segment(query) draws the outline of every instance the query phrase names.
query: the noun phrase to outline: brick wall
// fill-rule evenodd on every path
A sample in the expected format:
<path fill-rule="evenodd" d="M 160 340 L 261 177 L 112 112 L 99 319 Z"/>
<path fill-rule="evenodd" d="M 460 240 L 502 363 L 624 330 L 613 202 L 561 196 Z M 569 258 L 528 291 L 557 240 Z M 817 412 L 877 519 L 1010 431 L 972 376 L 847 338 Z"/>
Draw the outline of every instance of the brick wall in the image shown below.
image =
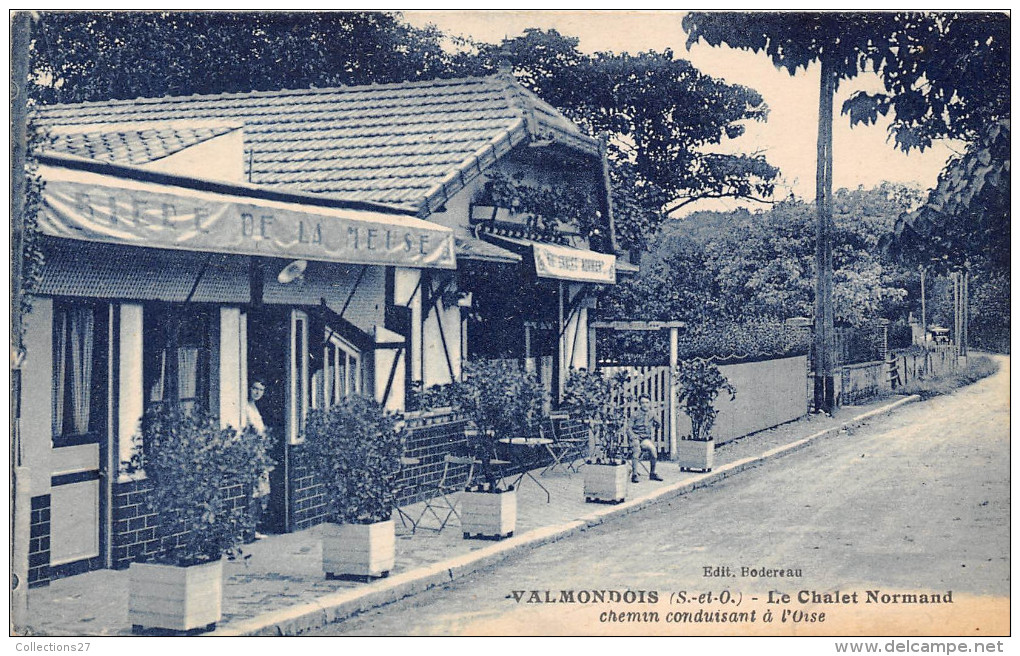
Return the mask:
<path fill-rule="evenodd" d="M 112 519 L 113 533 L 111 537 L 112 551 L 112 565 L 114 569 L 124 569 L 132 562 L 155 554 L 158 549 L 157 531 L 160 521 L 158 514 L 151 513 L 145 508 L 144 500 L 150 489 L 149 482 L 145 479 L 115 484 L 113 490 Z M 227 488 L 226 495 L 232 508 L 241 507 L 249 503 L 249 496 L 241 485 L 234 485 Z"/>
<path fill-rule="evenodd" d="M 467 421 L 466 417 L 447 413 L 433 413 L 420 416 L 409 421 L 409 427 L 413 432 L 406 450 L 406 456 L 420 460 L 420 464 L 404 468 L 398 481 L 400 487 L 397 499 L 398 505 L 405 505 L 420 500 L 434 490 L 443 472 L 445 455 L 449 453 L 464 453 L 466 446 L 464 431 Z M 565 439 L 587 438 L 587 428 L 581 421 L 565 421 L 559 427 L 559 436 Z M 531 449 L 519 455 L 526 458 L 527 467 L 543 467 L 551 462 L 551 456 L 543 450 Z M 458 465 L 453 468 L 454 483 L 467 483 L 468 465 Z M 519 472 L 521 468 L 511 465 L 503 468 L 503 473 L 508 475 Z"/>
<path fill-rule="evenodd" d="M 447 413 L 427 413 L 409 420 L 408 426 L 411 431 L 411 435 L 405 450 L 405 456 L 420 460 L 419 464 L 405 467 L 398 480 L 398 505 L 404 505 L 419 500 L 435 488 L 443 472 L 445 455 L 456 452 L 463 452 L 466 446 L 464 431 L 467 421 L 463 416 Z M 465 482 L 469 466 L 455 466 L 454 472 L 455 480 L 461 480 Z"/>
<path fill-rule="evenodd" d="M 29 587 L 36 587 L 48 585 L 51 577 L 50 568 L 50 510 L 51 504 L 50 495 L 31 497 L 30 537 L 29 550 L 29 564 L 28 579 Z"/>
<path fill-rule="evenodd" d="M 430 413 L 409 419 L 410 438 L 406 450 L 406 456 L 419 459 L 419 464 L 405 467 L 398 480 L 398 504 L 403 505 L 419 500 L 434 489 L 442 475 L 445 455 L 454 452 L 463 453 L 465 446 L 464 430 L 467 420 L 462 416 L 449 413 Z M 159 518 L 145 510 L 144 500 L 149 488 L 146 480 L 114 484 L 112 514 L 113 524 L 112 549 L 113 568 L 122 569 L 140 558 L 153 554 L 157 549 L 156 535 Z M 325 493 L 307 466 L 303 445 L 289 446 L 290 477 L 288 482 L 291 506 L 288 528 L 292 531 L 307 529 L 325 521 Z M 228 497 L 235 506 L 248 503 L 245 491 L 238 485 L 228 489 Z M 564 425 L 562 436 L 584 435 L 584 426 L 576 421 Z M 466 483 L 468 465 L 455 467 L 453 481 Z M 36 518 L 35 499 L 33 499 L 33 523 Z M 543 454 L 540 463 L 544 464 L 549 459 Z M 48 505 L 45 517 L 48 523 Z"/>
<path fill-rule="evenodd" d="M 467 421 L 465 417 L 454 414 L 440 412 L 423 414 L 409 419 L 408 426 L 411 433 L 405 452 L 406 457 L 418 459 L 418 464 L 405 467 L 398 478 L 397 504 L 404 505 L 420 500 L 434 490 L 443 473 L 445 455 L 451 453 L 463 453 L 466 445 L 464 431 Z M 292 531 L 306 529 L 326 521 L 326 503 L 323 489 L 305 463 L 305 452 L 301 445 L 291 447 L 289 491 L 291 502 L 291 511 L 288 523 Z M 569 437 L 586 434 L 583 424 L 573 422 L 564 425 L 562 436 Z M 469 467 L 465 465 L 456 465 L 452 472 L 454 482 L 466 484 Z M 544 465 L 549 461 L 548 454 L 540 453 L 536 465 Z M 511 473 L 512 469 L 508 468 L 505 473 Z"/>
<path fill-rule="evenodd" d="M 402 505 L 413 502 L 434 488 L 442 474 L 444 456 L 456 449 L 463 450 L 465 418 L 447 413 L 426 415 L 410 419 L 408 427 L 411 433 L 405 455 L 421 460 L 419 464 L 404 468 L 398 480 L 398 503 Z M 291 511 L 288 523 L 290 530 L 303 530 L 326 521 L 326 503 L 323 489 L 307 466 L 305 451 L 301 445 L 290 447 L 290 479 L 288 483 L 291 502 Z M 466 480 L 468 466 L 457 467 L 457 475 Z"/>
<path fill-rule="evenodd" d="M 148 513 L 144 505 L 144 499 L 149 489 L 148 481 L 140 480 L 123 483 L 118 483 L 113 486 L 112 521 L 112 566 L 116 569 L 126 568 L 129 564 L 144 555 L 153 553 L 156 547 L 155 534 L 158 518 L 155 514 Z"/>
<path fill-rule="evenodd" d="M 326 508 L 325 493 L 322 485 L 318 483 L 313 473 L 306 464 L 307 456 L 303 445 L 290 446 L 290 475 L 288 483 L 291 502 L 290 513 L 287 523 L 290 531 L 302 530 L 321 523 L 325 521 Z"/>

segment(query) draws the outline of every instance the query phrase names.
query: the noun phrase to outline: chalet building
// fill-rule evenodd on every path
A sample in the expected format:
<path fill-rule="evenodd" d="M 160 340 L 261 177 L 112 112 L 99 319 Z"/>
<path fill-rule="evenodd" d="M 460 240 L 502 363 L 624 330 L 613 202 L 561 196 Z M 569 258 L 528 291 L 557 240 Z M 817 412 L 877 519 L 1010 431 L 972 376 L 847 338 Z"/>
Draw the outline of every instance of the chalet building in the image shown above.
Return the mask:
<path fill-rule="evenodd" d="M 145 476 L 130 475 L 124 466 L 135 450 L 140 419 L 149 403 L 166 402 L 209 407 L 224 426 L 244 426 L 249 382 L 260 379 L 268 389 L 260 411 L 276 443 L 269 512 L 276 532 L 304 529 L 323 520 L 323 492 L 303 466 L 302 425 L 308 409 L 325 407 L 347 394 L 370 395 L 391 409 L 406 410 L 410 390 L 459 380 L 464 360 L 513 357 L 540 374 L 555 399 L 570 368 L 588 366 L 588 314 L 596 285 L 613 284 L 624 264 L 616 258 L 604 147 L 504 73 L 489 77 L 359 87 L 131 100 L 40 107 L 35 119 L 47 132 L 38 172 L 45 183 L 39 220 L 45 262 L 27 321 L 20 446 L 23 462 L 31 470 L 32 524 L 30 583 L 35 585 L 88 569 L 125 566 L 151 549 L 156 518 L 142 515 Z M 565 221 L 544 230 L 493 202 L 490 183 L 498 175 L 534 186 L 580 191 L 597 210 L 586 233 Z M 408 452 L 422 462 L 404 473 L 408 499 L 441 469 L 442 455 L 463 435 L 463 421 L 452 415 L 412 416 L 413 437 Z"/>

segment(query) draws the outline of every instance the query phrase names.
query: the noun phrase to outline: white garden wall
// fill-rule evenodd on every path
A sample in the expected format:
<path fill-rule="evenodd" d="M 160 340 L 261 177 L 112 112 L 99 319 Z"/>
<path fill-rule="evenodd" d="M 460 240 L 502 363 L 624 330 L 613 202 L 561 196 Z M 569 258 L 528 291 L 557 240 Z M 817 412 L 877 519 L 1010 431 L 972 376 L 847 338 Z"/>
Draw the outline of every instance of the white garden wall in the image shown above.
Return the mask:
<path fill-rule="evenodd" d="M 762 430 L 795 420 L 808 412 L 808 402 L 805 392 L 805 383 L 808 372 L 807 356 L 796 356 L 785 358 L 719 366 L 719 370 L 738 391 L 732 401 L 727 394 L 721 394 L 716 403 L 719 413 L 712 431 L 717 445 Z M 681 438 L 691 433 L 690 422 L 681 407 L 677 422 L 678 434 Z"/>

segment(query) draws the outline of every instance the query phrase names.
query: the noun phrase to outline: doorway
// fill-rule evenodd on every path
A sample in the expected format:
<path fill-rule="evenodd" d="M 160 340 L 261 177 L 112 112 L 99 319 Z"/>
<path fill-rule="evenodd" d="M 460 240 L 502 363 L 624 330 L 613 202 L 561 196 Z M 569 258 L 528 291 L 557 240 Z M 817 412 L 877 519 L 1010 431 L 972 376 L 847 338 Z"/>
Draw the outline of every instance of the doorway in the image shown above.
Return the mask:
<path fill-rule="evenodd" d="M 108 415 L 110 391 L 109 355 L 112 343 L 110 306 L 70 300 L 54 303 L 53 324 L 53 377 L 50 506 L 49 564 L 51 577 L 58 578 L 98 568 L 104 565 L 107 538 L 109 482 L 107 474 L 109 451 Z"/>
<path fill-rule="evenodd" d="M 259 307 L 251 310 L 248 315 L 247 338 L 247 367 L 249 388 L 254 381 L 261 380 L 265 386 L 265 394 L 256 404 L 271 441 L 270 454 L 276 464 L 270 475 L 270 490 L 268 503 L 260 531 L 270 533 L 282 533 L 288 530 L 287 516 L 289 507 L 288 480 L 289 456 L 288 435 L 289 361 L 289 346 L 291 334 L 291 314 L 288 308 Z"/>

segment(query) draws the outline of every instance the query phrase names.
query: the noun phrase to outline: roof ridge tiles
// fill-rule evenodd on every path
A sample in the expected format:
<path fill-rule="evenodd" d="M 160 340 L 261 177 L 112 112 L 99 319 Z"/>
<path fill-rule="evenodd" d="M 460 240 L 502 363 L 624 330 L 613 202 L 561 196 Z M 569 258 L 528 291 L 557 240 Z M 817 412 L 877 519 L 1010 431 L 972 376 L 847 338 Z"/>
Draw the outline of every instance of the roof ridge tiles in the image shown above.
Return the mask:
<path fill-rule="evenodd" d="M 451 86 L 469 84 L 481 84 L 491 83 L 499 75 L 469 76 L 451 78 L 435 78 L 427 80 L 421 80 L 363 85 L 343 85 L 332 87 L 311 87 L 300 89 L 259 90 L 212 93 L 207 94 L 195 93 L 187 95 L 167 95 L 156 97 L 138 97 L 131 99 L 115 99 L 44 105 L 40 105 L 35 109 L 46 113 L 59 108 L 88 107 L 145 103 L 205 100 L 216 100 L 303 95 L 319 95 L 333 93 L 355 93 L 365 90 L 377 91 L 382 90 L 414 89 L 419 87 L 440 86 Z"/>

